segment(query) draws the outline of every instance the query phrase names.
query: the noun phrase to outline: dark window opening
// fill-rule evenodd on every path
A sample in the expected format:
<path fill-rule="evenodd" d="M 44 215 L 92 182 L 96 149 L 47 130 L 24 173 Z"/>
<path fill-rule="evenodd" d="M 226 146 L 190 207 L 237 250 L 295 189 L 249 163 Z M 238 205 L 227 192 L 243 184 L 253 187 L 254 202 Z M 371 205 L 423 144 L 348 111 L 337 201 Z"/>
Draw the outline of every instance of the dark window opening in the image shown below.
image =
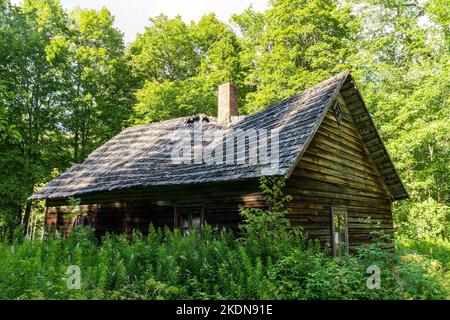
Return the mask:
<path fill-rule="evenodd" d="M 73 221 L 73 226 L 75 227 L 88 226 L 92 226 L 93 224 L 92 217 L 92 213 L 88 212 L 90 213 L 84 214 L 80 214 L 76 215 Z"/>
<path fill-rule="evenodd" d="M 183 235 L 189 235 L 189 230 L 194 228 L 199 230 L 203 226 L 205 221 L 204 212 L 204 206 L 200 205 L 194 205 L 190 206 L 176 206 L 174 210 L 175 211 L 174 218 L 174 227 L 180 229 Z"/>
<path fill-rule="evenodd" d="M 331 228 L 333 256 L 336 257 L 340 257 L 344 256 L 349 253 L 348 235 L 347 218 L 347 211 L 345 208 L 341 208 L 333 207 L 331 210 Z"/>
<path fill-rule="evenodd" d="M 338 103 L 337 102 L 333 105 L 333 109 L 332 107 L 337 123 L 340 124 L 342 120 L 343 114 L 341 109 Z"/>

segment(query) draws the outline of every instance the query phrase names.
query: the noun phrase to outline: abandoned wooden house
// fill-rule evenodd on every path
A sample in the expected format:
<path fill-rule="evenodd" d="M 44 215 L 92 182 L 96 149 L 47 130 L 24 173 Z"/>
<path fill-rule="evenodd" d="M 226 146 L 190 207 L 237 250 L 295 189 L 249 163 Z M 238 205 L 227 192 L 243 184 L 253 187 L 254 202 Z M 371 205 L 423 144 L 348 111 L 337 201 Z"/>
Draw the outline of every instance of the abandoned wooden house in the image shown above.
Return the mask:
<path fill-rule="evenodd" d="M 370 241 L 370 229 L 360 221 L 370 216 L 373 223 L 378 223 L 388 233 L 393 232 L 392 201 L 409 198 L 407 193 L 375 127 L 370 115 L 351 75 L 345 72 L 252 115 L 237 116 L 237 90 L 230 84 L 220 85 L 218 96 L 218 117 L 197 116 L 174 119 L 125 129 L 91 154 L 83 163 L 75 165 L 30 197 L 30 199 L 46 199 L 46 222 L 48 226 L 63 226 L 67 231 L 77 224 L 91 224 L 98 235 L 108 232 L 124 232 L 128 230 L 139 229 L 144 232 L 151 222 L 156 227 L 167 226 L 187 230 L 207 223 L 218 228 L 235 228 L 240 222 L 238 206 L 265 207 L 266 203 L 259 189 L 258 177 L 263 174 L 287 176 L 285 192 L 293 197 L 289 218 L 293 226 L 301 225 L 309 235 L 331 245 L 337 255 L 348 249 Z M 219 134 L 209 141 L 201 141 L 201 147 L 214 149 L 219 158 L 224 147 L 213 146 L 218 141 L 223 142 L 228 132 L 248 132 L 252 129 L 278 132 L 277 155 L 279 162 L 274 170 L 272 163 L 253 161 L 225 161 L 217 163 L 202 161 L 173 161 L 173 148 L 176 143 L 177 130 L 184 129 L 191 133 L 196 125 L 201 125 L 203 131 L 213 130 Z M 79 198 L 78 216 L 67 219 L 68 197 Z M 250 134 L 239 148 L 250 154 Z M 271 142 L 270 155 L 274 155 L 275 143 Z"/>

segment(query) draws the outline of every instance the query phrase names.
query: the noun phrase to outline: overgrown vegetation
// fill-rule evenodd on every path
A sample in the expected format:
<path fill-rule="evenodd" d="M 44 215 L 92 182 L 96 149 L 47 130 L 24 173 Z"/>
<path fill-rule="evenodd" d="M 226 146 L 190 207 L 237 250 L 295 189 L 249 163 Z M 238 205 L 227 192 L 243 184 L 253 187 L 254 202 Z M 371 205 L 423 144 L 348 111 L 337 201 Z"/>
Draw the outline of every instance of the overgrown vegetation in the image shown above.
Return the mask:
<path fill-rule="evenodd" d="M 67 239 L 49 233 L 43 241 L 24 239 L 23 234 L 19 229 L 12 244 L 3 240 L 0 245 L 0 299 L 255 299 L 450 299 L 449 249 L 444 242 L 438 242 L 418 245 L 410 242 L 399 244 L 398 254 L 379 249 L 384 245 L 382 232 L 378 234 L 378 240 L 360 249 L 355 255 L 339 259 L 330 258 L 328 248 L 321 248 L 318 243 L 304 237 L 300 229 L 288 228 L 285 203 L 288 198 L 281 193 L 283 182 L 272 178 L 263 178 L 261 184 L 267 199 L 273 203 L 271 210 L 253 209 L 240 209 L 247 223 L 242 225 L 242 234 L 237 240 L 232 233 L 213 231 L 208 225 L 202 231 L 194 230 L 184 237 L 178 230 L 162 229 L 155 230 L 151 225 L 147 236 L 135 232 L 132 236 L 122 235 L 107 235 L 97 242 L 91 229 L 77 227 Z M 380 270 L 381 283 L 378 289 L 366 285 L 372 273 L 367 273 L 368 267 L 376 265 Z M 71 288 L 70 284 L 73 274 L 67 274 L 69 266 L 78 266 L 80 271 L 80 288 Z M 441 249 L 433 251 L 441 244 Z"/>
<path fill-rule="evenodd" d="M 443 297 L 441 285 L 448 275 L 450 218 L 450 133 L 448 121 L 450 117 L 450 18 L 448 0 L 369 0 L 272 0 L 267 11 L 258 13 L 249 8 L 226 23 L 211 14 L 191 23 L 161 15 L 151 18 L 148 26 L 132 43 L 125 45 L 122 33 L 113 26 L 114 18 L 106 8 L 99 11 L 82 9 L 64 11 L 58 0 L 26 0 L 20 5 L 12 5 L 9 0 L 0 0 L 0 236 L 12 240 L 14 230 L 21 230 L 31 242 L 15 233 L 14 254 L 7 242 L 1 244 L 1 296 L 13 298 L 31 296 L 55 297 L 72 296 L 113 297 L 152 294 L 152 298 L 160 296 L 195 297 L 194 293 L 218 297 L 263 297 L 266 291 L 272 297 L 315 297 L 377 297 L 416 298 Z M 381 253 L 373 247 L 362 256 L 333 261 L 313 248 L 286 251 L 294 242 L 304 248 L 309 246 L 298 234 L 275 232 L 287 229 L 286 221 L 274 220 L 282 210 L 275 206 L 268 212 L 244 210 L 246 238 L 240 242 L 206 232 L 185 238 L 161 232 L 148 238 L 136 235 L 128 246 L 122 237 L 110 236 L 94 247 L 90 234 L 80 230 L 67 241 L 46 237 L 42 243 L 44 214 L 42 202 L 26 202 L 32 192 L 72 165 L 83 161 L 88 154 L 126 126 L 142 124 L 197 113 L 216 114 L 216 86 L 230 80 L 239 87 L 239 111 L 248 115 L 347 68 L 354 75 L 376 125 L 412 200 L 394 203 L 397 254 L 382 259 L 387 281 L 381 291 L 367 291 L 359 283 L 365 276 L 365 257 Z M 208 268 L 224 270 L 219 262 L 201 253 L 180 253 L 190 243 L 216 257 L 215 248 L 230 260 L 230 285 L 213 289 L 214 283 L 224 283 L 189 265 L 203 266 L 201 259 L 206 259 Z M 84 279 L 92 279 L 81 291 L 66 291 L 62 272 L 77 254 L 85 265 Z M 148 269 L 174 264 L 167 279 Z M 145 273 L 135 273 L 131 267 L 139 259 L 152 262 L 144 267 Z M 247 279 L 260 279 L 258 292 L 245 286 Z M 259 246 L 265 232 L 278 246 Z M 93 274 L 96 267 L 102 270 L 102 281 Z M 117 261 L 118 271 L 111 270 L 110 260 Z M 245 271 L 245 263 L 254 267 L 255 273 Z M 161 251 L 161 256 L 153 256 L 152 248 Z M 144 249 L 139 254 L 136 242 Z"/>

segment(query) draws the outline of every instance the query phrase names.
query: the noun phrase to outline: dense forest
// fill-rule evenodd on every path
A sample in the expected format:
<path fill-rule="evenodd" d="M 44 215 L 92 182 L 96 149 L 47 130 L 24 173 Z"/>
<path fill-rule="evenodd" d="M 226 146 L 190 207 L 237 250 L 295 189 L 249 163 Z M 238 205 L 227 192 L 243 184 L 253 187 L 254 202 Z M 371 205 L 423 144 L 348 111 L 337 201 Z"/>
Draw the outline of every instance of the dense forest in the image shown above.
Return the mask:
<path fill-rule="evenodd" d="M 251 7 L 224 23 L 212 13 L 188 24 L 179 17 L 171 18 L 161 14 L 149 17 L 148 26 L 129 44 L 124 43 L 123 33 L 114 26 L 114 18 L 107 8 L 98 11 L 79 8 L 72 11 L 65 11 L 57 0 L 25 0 L 22 5 L 13 5 L 7 0 L 0 0 L 0 230 L 1 236 L 11 238 L 14 230 L 18 230 L 31 239 L 43 238 L 44 208 L 42 203 L 26 201 L 34 191 L 73 164 L 82 162 L 91 152 L 125 127 L 200 113 L 216 115 L 217 85 L 231 80 L 239 88 L 239 113 L 251 114 L 342 71 L 350 70 L 355 77 L 376 125 L 410 195 L 410 200 L 397 202 L 393 212 L 397 241 L 410 244 L 438 241 L 442 254 L 447 256 L 441 261 L 448 276 L 450 218 L 450 0 L 272 0 L 266 12 L 255 12 Z"/>

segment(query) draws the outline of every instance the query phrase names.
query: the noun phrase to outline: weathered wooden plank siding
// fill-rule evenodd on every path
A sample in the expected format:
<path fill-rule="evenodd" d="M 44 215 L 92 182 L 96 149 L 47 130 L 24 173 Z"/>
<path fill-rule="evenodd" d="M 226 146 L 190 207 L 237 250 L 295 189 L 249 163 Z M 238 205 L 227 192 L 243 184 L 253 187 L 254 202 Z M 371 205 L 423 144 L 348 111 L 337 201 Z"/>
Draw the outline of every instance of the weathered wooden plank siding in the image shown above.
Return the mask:
<path fill-rule="evenodd" d="M 94 217 L 94 228 L 99 236 L 107 232 L 124 232 L 138 229 L 145 233 L 150 223 L 157 227 L 167 226 L 173 229 L 174 223 L 174 206 L 188 204 L 205 205 L 205 221 L 213 227 L 221 228 L 236 229 L 241 219 L 238 208 L 240 204 L 250 207 L 265 207 L 265 202 L 258 188 L 258 182 L 249 180 L 236 183 L 206 184 L 154 188 L 148 189 L 133 189 L 121 191 L 108 192 L 100 194 L 90 194 L 80 198 L 82 203 L 76 209 L 83 213 L 92 213 Z M 57 200 L 47 200 L 47 226 L 65 225 L 66 232 L 70 231 L 70 221 L 62 218 L 68 211 L 66 198 Z"/>
<path fill-rule="evenodd" d="M 336 206 L 348 208 L 348 228 L 350 249 L 370 241 L 369 231 L 375 230 L 360 221 L 370 216 L 373 223 L 379 223 L 382 228 L 389 233 L 393 232 L 391 209 L 391 197 L 357 130 L 349 111 L 341 98 L 340 106 L 343 113 L 342 121 L 339 125 L 332 110 L 328 112 L 310 144 L 286 184 L 286 193 L 293 195 L 291 207 L 290 219 L 293 225 L 302 225 L 305 230 L 311 237 L 320 239 L 322 243 L 331 243 L 331 207 Z"/>

